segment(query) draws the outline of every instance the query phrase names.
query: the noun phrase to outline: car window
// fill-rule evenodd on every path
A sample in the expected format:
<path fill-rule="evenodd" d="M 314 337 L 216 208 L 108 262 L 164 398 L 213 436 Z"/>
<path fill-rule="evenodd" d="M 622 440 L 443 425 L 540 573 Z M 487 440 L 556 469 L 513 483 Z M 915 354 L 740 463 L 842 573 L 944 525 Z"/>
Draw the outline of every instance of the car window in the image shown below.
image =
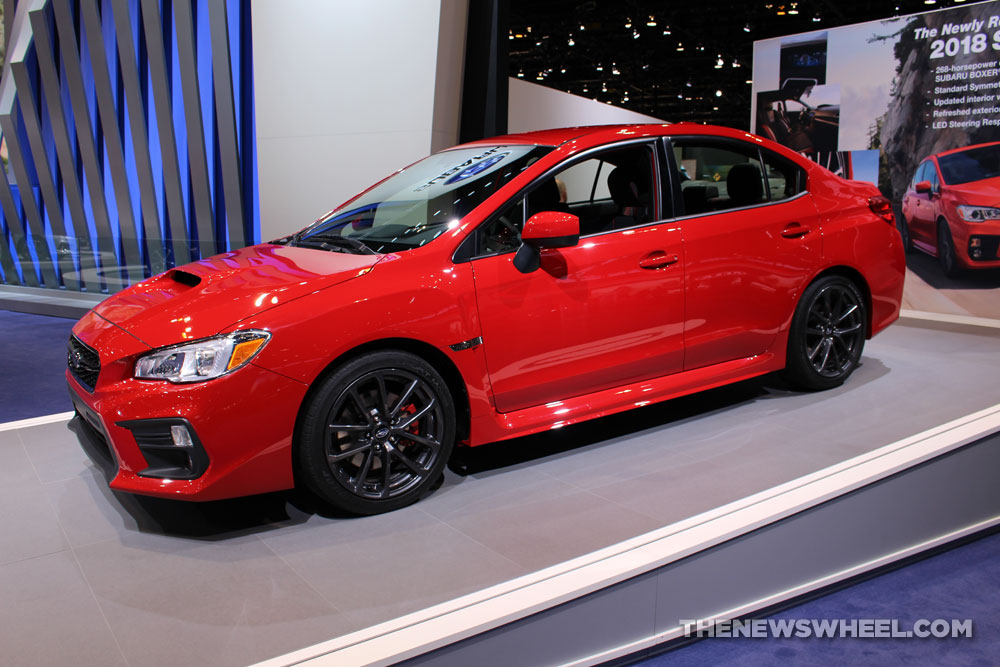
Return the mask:
<path fill-rule="evenodd" d="M 928 161 L 926 164 L 925 179 L 929 181 L 932 187 L 932 189 L 937 190 L 939 186 L 940 180 L 936 169 L 932 162 Z"/>
<path fill-rule="evenodd" d="M 748 146 L 744 149 L 695 139 L 684 139 L 674 143 L 674 158 L 680 173 L 683 215 L 693 215 L 759 204 L 768 201 L 768 187 L 756 147 Z M 784 176 L 786 183 L 780 183 L 779 175 L 781 171 L 775 170 L 775 186 L 785 190 L 789 176 L 794 184 L 795 176 L 790 173 Z"/>
<path fill-rule="evenodd" d="M 770 200 L 775 201 L 792 197 L 805 190 L 806 180 L 804 170 L 793 162 L 776 154 L 766 151 L 762 151 L 762 158 L 764 162 L 764 172 L 767 183 L 767 193 Z"/>
<path fill-rule="evenodd" d="M 657 193 L 653 192 L 655 155 L 650 144 L 632 144 L 627 146 L 598 152 L 547 176 L 533 185 L 527 195 L 509 203 L 479 229 L 476 254 L 490 254 L 515 250 L 520 246 L 520 232 L 526 219 L 539 212 L 548 211 L 569 212 L 579 217 L 581 237 L 654 222 Z"/>
<path fill-rule="evenodd" d="M 927 168 L 929 163 L 925 161 L 919 165 L 914 175 L 911 185 L 911 189 L 915 189 L 916 184 L 924 180 Z"/>
<path fill-rule="evenodd" d="M 492 254 L 517 250 L 521 244 L 520 234 L 525 220 L 524 212 L 525 204 L 525 197 L 520 197 L 515 201 L 507 204 L 479 230 L 479 238 L 477 254 Z"/>
<path fill-rule="evenodd" d="M 989 144 L 984 146 L 980 146 L 938 157 L 937 160 L 945 183 L 951 185 L 963 184 L 1000 176 L 1000 144 Z"/>
<path fill-rule="evenodd" d="M 464 216 L 532 164 L 553 149 L 546 146 L 522 145 L 504 145 L 453 149 L 431 155 L 398 172 L 324 217 L 294 237 L 294 243 L 301 245 L 330 243 L 339 236 L 381 252 L 396 252 L 422 246 L 458 224 Z"/>

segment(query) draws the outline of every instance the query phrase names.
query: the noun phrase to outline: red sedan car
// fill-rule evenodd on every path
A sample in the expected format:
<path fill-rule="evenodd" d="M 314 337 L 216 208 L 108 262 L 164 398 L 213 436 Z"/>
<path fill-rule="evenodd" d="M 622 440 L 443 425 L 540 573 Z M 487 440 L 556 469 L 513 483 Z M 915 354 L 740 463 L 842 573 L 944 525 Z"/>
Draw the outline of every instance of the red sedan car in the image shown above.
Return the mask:
<path fill-rule="evenodd" d="M 902 234 L 907 248 L 914 247 L 937 258 L 945 275 L 956 276 L 961 270 L 1000 267 L 1000 141 L 947 151 L 930 156 L 919 165 L 902 202 Z"/>
<path fill-rule="evenodd" d="M 898 318 L 904 275 L 903 247 L 888 202 L 871 185 L 844 180 L 774 143 L 743 132 L 695 124 L 560 129 L 477 141 L 432 155 L 387 178 L 296 234 L 175 268 L 110 297 L 74 326 L 66 377 L 78 412 L 109 444 L 118 466 L 112 489 L 200 501 L 286 489 L 300 481 L 327 502 L 354 513 L 380 513 L 415 501 L 437 480 L 455 445 L 473 446 L 551 429 L 778 370 L 804 389 L 839 386 L 858 365 L 864 342 Z"/>

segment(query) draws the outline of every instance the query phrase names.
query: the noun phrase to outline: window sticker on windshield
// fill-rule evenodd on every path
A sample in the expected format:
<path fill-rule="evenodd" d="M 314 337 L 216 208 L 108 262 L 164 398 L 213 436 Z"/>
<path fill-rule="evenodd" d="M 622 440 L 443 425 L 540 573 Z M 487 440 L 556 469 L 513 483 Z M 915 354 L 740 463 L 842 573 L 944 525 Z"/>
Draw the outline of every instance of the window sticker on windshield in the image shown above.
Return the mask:
<path fill-rule="evenodd" d="M 500 153 L 469 167 L 451 177 L 445 181 L 445 184 L 452 184 L 480 173 L 491 167 L 505 158 L 510 153 Z"/>
<path fill-rule="evenodd" d="M 481 154 L 474 156 L 451 168 L 415 189 L 414 192 L 419 192 L 431 187 L 440 181 L 445 179 L 445 184 L 450 184 L 467 178 L 483 171 L 503 159 L 509 152 L 497 154 L 501 147 L 494 147 Z"/>

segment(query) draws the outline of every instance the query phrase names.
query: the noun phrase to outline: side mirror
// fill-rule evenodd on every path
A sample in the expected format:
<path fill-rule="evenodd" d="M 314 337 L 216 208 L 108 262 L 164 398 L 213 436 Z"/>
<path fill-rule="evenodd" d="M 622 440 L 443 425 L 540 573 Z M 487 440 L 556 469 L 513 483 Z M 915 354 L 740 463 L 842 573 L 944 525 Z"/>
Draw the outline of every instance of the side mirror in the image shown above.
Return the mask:
<path fill-rule="evenodd" d="M 927 193 L 932 192 L 932 186 L 930 181 L 925 180 L 917 183 L 914 186 L 915 191 L 919 193 Z"/>
<path fill-rule="evenodd" d="M 513 260 L 515 268 L 522 273 L 531 273 L 540 267 L 540 248 L 562 248 L 576 246 L 579 241 L 579 218 L 573 214 L 550 211 L 543 211 L 532 216 L 526 221 L 521 234 L 522 243 Z"/>

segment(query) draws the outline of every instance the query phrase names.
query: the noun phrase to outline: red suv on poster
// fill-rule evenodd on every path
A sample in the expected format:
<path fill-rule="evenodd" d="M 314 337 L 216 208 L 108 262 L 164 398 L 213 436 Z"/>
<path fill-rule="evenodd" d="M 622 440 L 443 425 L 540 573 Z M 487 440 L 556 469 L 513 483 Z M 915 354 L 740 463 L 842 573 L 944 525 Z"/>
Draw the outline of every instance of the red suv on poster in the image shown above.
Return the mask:
<path fill-rule="evenodd" d="M 964 269 L 1000 268 L 1000 141 L 946 151 L 930 156 L 920 163 L 902 202 L 902 235 L 907 248 L 914 247 L 939 259 L 942 270 L 949 276 L 955 276 Z"/>

